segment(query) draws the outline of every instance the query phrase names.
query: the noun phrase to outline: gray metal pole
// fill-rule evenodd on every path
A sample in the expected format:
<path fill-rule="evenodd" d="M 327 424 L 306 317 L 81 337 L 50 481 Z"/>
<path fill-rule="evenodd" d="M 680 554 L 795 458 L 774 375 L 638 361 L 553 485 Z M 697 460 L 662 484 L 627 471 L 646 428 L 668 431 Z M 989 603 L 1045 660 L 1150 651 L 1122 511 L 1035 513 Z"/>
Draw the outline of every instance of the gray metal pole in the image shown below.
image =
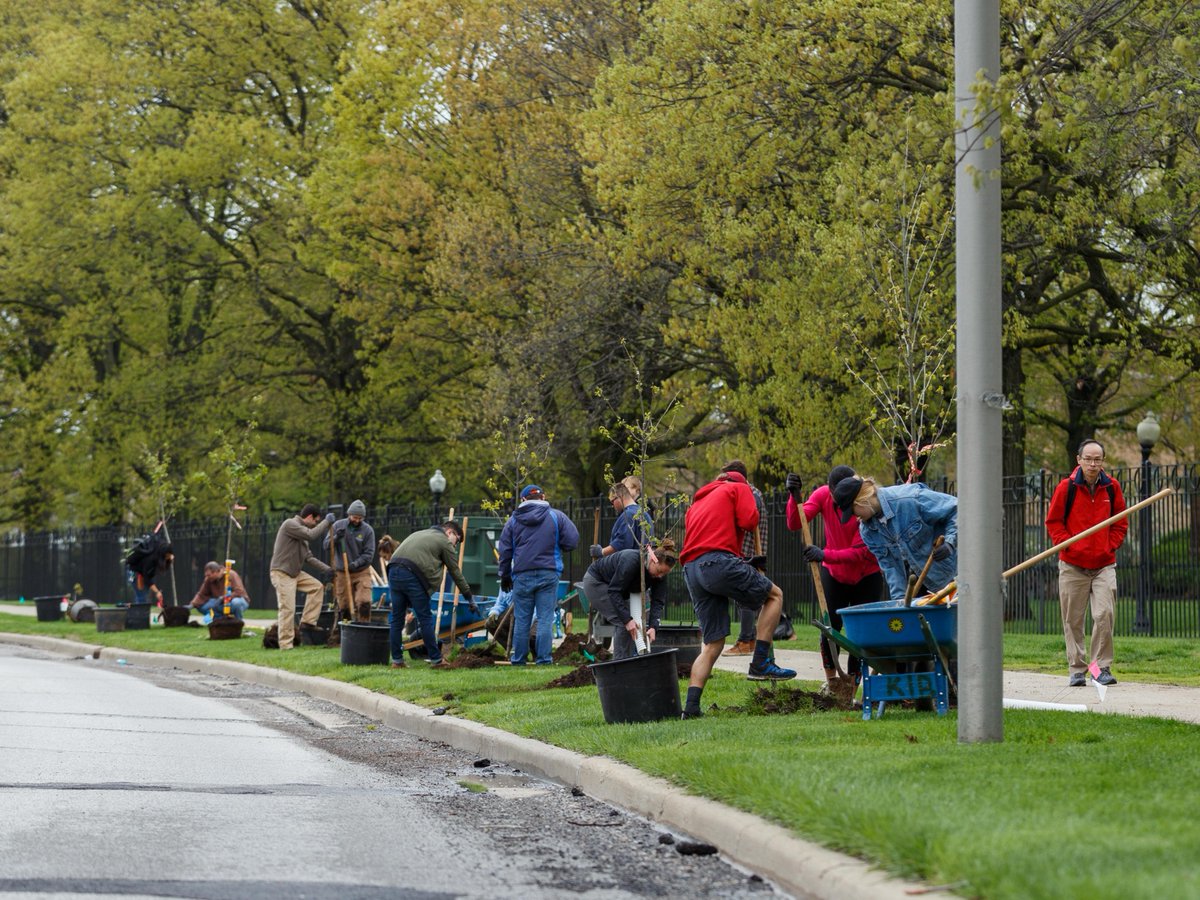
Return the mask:
<path fill-rule="evenodd" d="M 1000 73 L 998 0 L 955 0 L 955 106 L 957 135 L 956 200 L 957 384 L 957 475 L 959 504 L 958 587 L 958 736 L 960 743 L 1003 740 L 1002 687 L 1002 447 L 1001 290 L 1000 126 L 995 111 L 977 103 L 975 85 L 981 77 L 994 84 Z"/>

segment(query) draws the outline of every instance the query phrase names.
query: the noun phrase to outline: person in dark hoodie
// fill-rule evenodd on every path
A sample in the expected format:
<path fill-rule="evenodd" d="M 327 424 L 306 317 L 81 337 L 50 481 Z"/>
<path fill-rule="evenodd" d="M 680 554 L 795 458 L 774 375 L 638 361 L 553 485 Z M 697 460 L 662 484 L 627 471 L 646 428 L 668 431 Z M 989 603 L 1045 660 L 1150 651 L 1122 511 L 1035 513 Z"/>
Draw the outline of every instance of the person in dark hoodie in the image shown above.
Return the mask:
<path fill-rule="evenodd" d="M 646 639 L 652 644 L 665 607 L 667 589 L 666 576 L 674 566 L 677 556 L 673 541 L 665 539 L 656 547 L 647 547 L 644 553 L 635 549 L 620 550 L 593 562 L 583 577 L 583 589 L 590 605 L 609 624 L 616 626 L 612 646 L 613 659 L 624 659 L 637 655 L 636 640 L 643 623 L 631 614 L 630 595 L 645 591 L 649 596 L 649 607 L 646 627 Z"/>
<path fill-rule="evenodd" d="M 778 681 L 796 678 L 796 671 L 776 666 L 771 655 L 771 642 L 782 611 L 783 598 L 781 589 L 743 557 L 741 552 L 746 533 L 758 526 L 759 512 L 746 478 L 737 472 L 722 472 L 717 478 L 697 491 L 685 517 L 685 537 L 680 559 L 683 564 L 685 580 L 701 628 L 703 647 L 692 667 L 683 718 L 695 718 L 701 715 L 700 698 L 713 666 L 723 651 L 725 639 L 730 631 L 730 599 L 740 606 L 758 611 L 755 649 L 749 668 L 748 679 Z"/>
<path fill-rule="evenodd" d="M 155 583 L 159 575 L 164 574 L 172 565 L 174 558 L 173 546 L 156 530 L 151 535 L 138 541 L 126 559 L 126 564 L 134 591 L 134 603 L 142 604 L 150 602 L 150 594 L 154 595 L 158 604 L 162 604 L 163 599 L 161 591 Z"/>
<path fill-rule="evenodd" d="M 550 507 L 541 488 L 531 484 L 521 491 L 519 505 L 502 530 L 499 542 L 499 574 L 502 590 L 513 592 L 514 626 L 516 636 L 528 634 L 535 610 L 537 615 L 536 665 L 551 664 L 554 616 L 558 583 L 563 567 L 563 554 L 576 548 L 580 537 L 575 526 L 565 514 Z M 515 641 L 511 661 L 512 665 L 525 665 L 528 652 L 525 641 Z"/>

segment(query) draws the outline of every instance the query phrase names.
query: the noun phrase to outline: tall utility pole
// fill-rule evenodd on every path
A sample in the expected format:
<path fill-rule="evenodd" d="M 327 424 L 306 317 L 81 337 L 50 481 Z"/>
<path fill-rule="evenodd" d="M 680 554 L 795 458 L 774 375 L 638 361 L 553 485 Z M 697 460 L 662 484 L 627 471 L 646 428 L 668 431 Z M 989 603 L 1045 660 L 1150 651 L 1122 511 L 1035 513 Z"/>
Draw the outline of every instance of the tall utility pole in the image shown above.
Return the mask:
<path fill-rule="evenodd" d="M 1002 697 L 1003 656 L 1002 547 L 1002 409 L 1007 405 L 1003 395 L 1001 360 L 1001 156 L 998 112 L 977 100 L 978 82 L 995 84 L 1000 74 L 1000 21 L 998 0 L 955 0 L 955 52 L 956 188 L 957 394 L 958 564 L 958 737 L 960 742 L 993 742 L 1003 740 Z"/>

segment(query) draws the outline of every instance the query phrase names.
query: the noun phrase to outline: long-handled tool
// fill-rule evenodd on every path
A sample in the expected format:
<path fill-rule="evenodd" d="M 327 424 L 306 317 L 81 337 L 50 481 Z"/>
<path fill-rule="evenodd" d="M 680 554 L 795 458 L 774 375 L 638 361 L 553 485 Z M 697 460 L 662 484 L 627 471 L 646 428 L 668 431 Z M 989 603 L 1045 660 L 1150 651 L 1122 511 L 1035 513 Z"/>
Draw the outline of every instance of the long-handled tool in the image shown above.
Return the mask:
<path fill-rule="evenodd" d="M 342 541 L 343 570 L 346 581 L 346 588 L 347 600 L 350 610 L 351 620 L 355 622 L 357 610 L 355 602 L 353 585 L 348 564 L 347 540 L 347 536 L 344 535 Z"/>
<path fill-rule="evenodd" d="M 587 634 L 587 638 L 588 642 L 593 642 L 594 626 L 599 611 L 591 608 L 589 603 Z M 599 540 L 601 519 L 601 509 L 598 504 L 594 511 L 593 545 L 599 544 Z"/>
<path fill-rule="evenodd" d="M 1002 578 L 1006 579 L 1019 572 L 1030 567 L 1082 539 L 1103 529 L 1141 509 L 1164 498 L 1175 491 L 1168 486 L 1148 498 L 1110 517 L 1010 568 L 1002 573 Z M 917 606 L 937 605 L 957 588 L 956 581 L 952 581 L 943 588 L 929 597 L 917 602 Z"/>
<path fill-rule="evenodd" d="M 457 610 L 460 591 L 456 580 L 453 593 L 451 617 L 451 642 L 453 643 L 457 618 Z M 461 573 L 464 558 L 465 548 L 465 542 L 469 520 L 469 517 L 464 517 L 462 528 L 463 538 L 459 544 L 458 567 Z M 441 623 L 439 619 L 439 628 Z"/>
<path fill-rule="evenodd" d="M 444 564 L 440 574 L 438 586 L 438 602 L 435 621 L 435 631 L 440 628 L 444 596 L 444 587 L 447 570 Z M 453 521 L 454 515 L 454 507 L 449 508 L 449 520 Z"/>
<path fill-rule="evenodd" d="M 933 542 L 930 553 L 918 577 L 915 582 L 910 582 L 910 589 L 906 594 L 905 606 L 910 606 L 913 598 L 919 591 L 924 582 L 935 556 L 937 550 L 944 542 L 944 536 L 940 535 Z"/>
<path fill-rule="evenodd" d="M 821 620 L 827 625 L 831 624 L 827 601 L 820 573 L 820 564 L 815 561 L 810 561 L 809 566 L 821 614 Z M 813 541 L 810 527 L 803 510 L 803 505 L 799 496 L 801 490 L 797 490 L 793 497 L 796 503 L 797 513 L 800 520 L 802 539 L 806 546 L 812 545 Z M 847 676 L 841 666 L 837 644 L 822 636 L 830 658 L 833 662 L 836 675 L 839 679 L 843 679 Z"/>

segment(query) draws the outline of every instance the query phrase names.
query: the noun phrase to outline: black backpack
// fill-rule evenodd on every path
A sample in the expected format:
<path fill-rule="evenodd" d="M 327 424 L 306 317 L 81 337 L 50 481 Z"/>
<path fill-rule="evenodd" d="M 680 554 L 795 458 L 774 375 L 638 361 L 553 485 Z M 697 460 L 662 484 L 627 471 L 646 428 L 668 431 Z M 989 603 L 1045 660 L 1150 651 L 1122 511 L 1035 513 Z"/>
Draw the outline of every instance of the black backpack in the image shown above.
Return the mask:
<path fill-rule="evenodd" d="M 1069 514 L 1073 505 L 1078 487 L 1077 483 L 1072 478 L 1068 478 L 1068 490 L 1064 505 L 1063 523 L 1066 527 L 1068 523 Z M 1110 513 L 1115 505 L 1115 493 L 1113 483 L 1110 476 L 1108 481 L 1103 485 L 1109 493 Z"/>
<path fill-rule="evenodd" d="M 146 533 L 139 537 L 128 550 L 122 559 L 127 567 L 134 568 L 140 563 L 154 556 L 160 544 L 160 537 L 155 533 Z"/>

